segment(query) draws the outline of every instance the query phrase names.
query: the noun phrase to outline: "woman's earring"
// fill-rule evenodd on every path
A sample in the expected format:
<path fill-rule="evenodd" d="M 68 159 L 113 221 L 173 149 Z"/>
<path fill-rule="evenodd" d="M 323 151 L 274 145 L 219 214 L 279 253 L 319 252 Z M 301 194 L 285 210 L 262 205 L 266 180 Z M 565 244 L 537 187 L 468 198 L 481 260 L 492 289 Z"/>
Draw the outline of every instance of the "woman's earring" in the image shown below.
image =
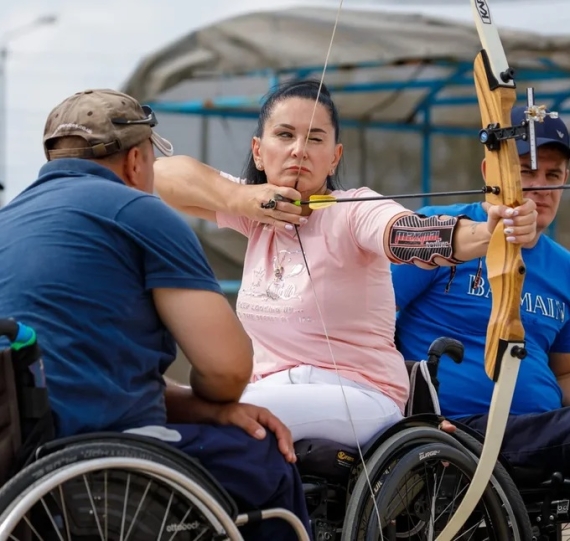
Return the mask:
<path fill-rule="evenodd" d="M 256 168 L 261 171 L 262 169 L 263 171 L 263 164 L 262 166 L 261 162 L 256 162 Z"/>
<path fill-rule="evenodd" d="M 335 171 L 335 168 L 331 168 L 331 170 L 329 172 L 329 176 L 330 176 L 334 175 Z"/>

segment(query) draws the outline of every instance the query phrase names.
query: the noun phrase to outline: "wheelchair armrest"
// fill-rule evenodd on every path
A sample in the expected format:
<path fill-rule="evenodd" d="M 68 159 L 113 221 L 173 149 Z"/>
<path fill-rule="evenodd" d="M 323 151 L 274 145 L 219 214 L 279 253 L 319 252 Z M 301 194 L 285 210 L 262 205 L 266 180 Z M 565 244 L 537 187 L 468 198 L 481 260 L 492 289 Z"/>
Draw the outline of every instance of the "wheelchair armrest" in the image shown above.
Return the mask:
<path fill-rule="evenodd" d="M 568 490 L 570 487 L 570 479 L 564 477 L 564 475 L 560 472 L 554 472 L 550 477 L 550 478 L 545 481 L 541 482 L 541 487 L 548 489 L 558 490 L 560 489 L 564 489 Z"/>
<path fill-rule="evenodd" d="M 325 494 L 328 489 L 327 485 L 322 483 L 311 483 L 303 482 L 302 485 L 304 494 L 307 496 L 308 495 L 322 494 L 324 490 Z"/>
<path fill-rule="evenodd" d="M 448 355 L 455 363 L 459 364 L 462 362 L 464 353 L 464 347 L 462 343 L 455 339 L 447 337 L 440 337 L 433 341 L 428 350 L 428 363 L 437 366 L 442 355 Z"/>

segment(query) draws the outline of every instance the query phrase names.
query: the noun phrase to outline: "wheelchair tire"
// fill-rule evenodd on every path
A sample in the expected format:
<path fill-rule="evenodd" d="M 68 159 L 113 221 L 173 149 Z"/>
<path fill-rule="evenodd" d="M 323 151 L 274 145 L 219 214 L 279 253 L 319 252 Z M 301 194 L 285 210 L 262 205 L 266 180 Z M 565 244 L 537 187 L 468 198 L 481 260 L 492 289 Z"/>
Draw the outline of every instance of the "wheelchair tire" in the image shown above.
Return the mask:
<path fill-rule="evenodd" d="M 368 476 L 361 472 L 355 485 L 346 512 L 341 541 L 366 541 L 379 538 L 372 536 L 367 532 L 369 520 L 378 521 L 370 496 L 370 484 L 374 489 L 375 497 L 382 521 L 387 518 L 389 507 L 398 488 L 417 464 L 431 456 L 444 457 L 444 461 L 452 463 L 468 475 L 473 475 L 477 465 L 476 461 L 478 442 L 472 441 L 473 448 L 469 450 L 451 435 L 431 427 L 414 427 L 395 434 L 380 445 L 366 461 Z M 488 488 L 483 499 L 488 517 L 498 527 L 496 541 L 532 541 L 530 522 L 522 498 L 507 473 L 501 465 L 497 463 L 491 483 L 492 488 Z M 397 538 L 424 539 L 416 535 L 420 532 L 417 528 L 413 532 L 409 531 L 405 534 L 393 532 Z M 432 453 L 437 451 L 441 454 L 428 455 L 420 453 Z"/>
<path fill-rule="evenodd" d="M 80 538 L 100 538 L 96 531 L 86 534 L 87 530 L 101 529 L 100 520 L 92 518 L 99 513 L 93 501 L 100 501 L 103 488 L 99 488 L 99 499 L 94 498 L 86 476 L 92 474 L 99 475 L 105 470 L 104 485 L 105 508 L 103 516 L 113 515 L 107 501 L 107 486 L 112 484 L 113 478 L 108 484 L 107 469 L 114 475 L 127 473 L 130 483 L 133 476 L 140 475 L 141 479 L 137 486 L 133 480 L 131 485 L 139 488 L 140 501 L 135 515 L 131 505 L 137 493 L 116 496 L 110 501 L 124 500 L 122 510 L 125 514 L 128 506 L 133 521 L 140 515 L 146 523 L 141 528 L 146 534 L 138 534 L 138 525 L 133 535 L 138 539 L 152 539 L 148 534 L 151 522 L 154 526 L 162 520 L 161 530 L 165 527 L 184 534 L 188 530 L 188 536 L 175 534 L 182 539 L 192 539 L 192 527 L 212 532 L 199 539 L 241 539 L 237 526 L 221 505 L 193 480 L 191 471 L 145 447 L 138 448 L 132 444 L 94 442 L 72 445 L 42 458 L 21 471 L 0 490 L 0 540 L 8 539 L 11 533 L 1 530 L 22 499 L 33 494 L 41 497 L 44 509 L 44 494 L 55 493 L 56 487 L 48 491 L 42 487 L 72 468 L 85 466 L 83 476 L 89 497 L 72 492 L 71 497 L 60 491 L 56 506 L 68 501 L 76 504 L 76 516 L 65 516 L 65 528 L 75 528 L 84 533 L 73 534 Z M 148 509 L 141 512 L 140 508 L 147 494 L 143 489 L 145 483 L 150 484 L 149 479 L 158 481 L 153 493 L 159 499 L 150 503 Z M 166 498 L 168 488 L 177 490 L 176 500 Z M 43 523 L 51 522 L 55 534 L 57 531 L 52 517 L 45 517 Z M 168 507 L 165 512 L 157 508 L 164 502 L 168 500 Z M 64 510 L 60 515 L 57 528 L 63 528 L 61 516 L 66 515 Z M 114 514 L 115 525 L 125 521 Z M 79 474 L 64 481 L 68 483 L 80 478 Z M 157 518 L 157 512 L 164 513 L 163 519 Z M 100 485 L 102 480 L 98 479 L 92 483 Z M 137 470 L 137 464 L 146 468 Z M 123 466 L 115 466 L 118 460 Z M 91 524 L 87 515 L 91 515 Z"/>
<path fill-rule="evenodd" d="M 502 464 L 498 461 L 494 470 L 493 476 L 498 484 L 501 500 L 510 502 L 513 514 L 520 529 L 526 533 L 522 535 L 514 540 L 528 541 L 527 540 L 533 541 L 531 522 L 523 499 L 512 478 Z M 480 456 L 482 448 L 482 444 L 470 435 L 459 429 L 452 435 L 476 457 Z"/>

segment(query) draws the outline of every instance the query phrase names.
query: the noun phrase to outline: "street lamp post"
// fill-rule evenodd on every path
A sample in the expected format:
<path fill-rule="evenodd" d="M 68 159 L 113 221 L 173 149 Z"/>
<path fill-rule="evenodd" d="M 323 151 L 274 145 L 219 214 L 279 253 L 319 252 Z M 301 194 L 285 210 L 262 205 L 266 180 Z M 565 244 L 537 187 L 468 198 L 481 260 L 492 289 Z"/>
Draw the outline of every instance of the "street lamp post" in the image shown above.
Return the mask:
<path fill-rule="evenodd" d="M 31 32 L 40 27 L 55 23 L 58 18 L 54 15 L 46 15 L 37 18 L 31 22 L 8 31 L 0 37 L 0 209 L 3 205 L 3 201 L 2 192 L 6 186 L 7 168 L 7 115 L 8 111 L 7 104 L 7 65 L 9 53 L 9 45 L 16 39 Z"/>

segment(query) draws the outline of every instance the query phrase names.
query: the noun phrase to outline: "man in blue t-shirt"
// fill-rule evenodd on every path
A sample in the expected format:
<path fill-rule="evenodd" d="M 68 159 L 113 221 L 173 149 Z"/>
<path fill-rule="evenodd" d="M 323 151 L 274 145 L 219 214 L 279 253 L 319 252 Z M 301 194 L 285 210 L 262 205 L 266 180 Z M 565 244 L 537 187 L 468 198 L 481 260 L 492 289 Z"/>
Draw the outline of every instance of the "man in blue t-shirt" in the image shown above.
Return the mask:
<path fill-rule="evenodd" d="M 173 147 L 152 129 L 156 123 L 154 112 L 127 95 L 110 90 L 88 90 L 67 98 L 50 113 L 45 127 L 44 148 L 48 162 L 41 168 L 38 180 L 0 211 L 0 317 L 13 317 L 35 328 L 44 354 L 47 383 L 59 437 L 98 431 L 132 431 L 161 438 L 201 461 L 245 510 L 286 507 L 308 524 L 303 492 L 295 466 L 290 432 L 266 410 L 238 402 L 252 371 L 252 345 L 221 290 L 190 226 L 153 194 L 153 145 L 169 156 Z M 192 365 L 190 388 L 165 380 L 163 374 L 175 357 L 177 343 Z M 252 539 L 298 539 L 284 523 L 275 519 L 248 533 Z"/>
<path fill-rule="evenodd" d="M 523 247 L 522 256 L 527 268 L 521 302 L 521 317 L 526 333 L 527 358 L 522 362 L 503 446 L 503 453 L 513 464 L 532 467 L 550 466 L 570 475 L 570 407 L 570 361 L 570 252 L 543 234 L 555 218 L 562 194 L 562 190 L 526 191 L 536 204 L 538 237 L 532 245 Z M 465 346 L 464 360 L 459 366 L 448 359 L 442 359 L 438 374 L 442 415 L 462 422 L 481 432 L 485 432 L 493 385 L 484 371 L 484 357 L 487 327 L 491 309 L 491 293 L 484 260 L 469 262 L 456 266 L 454 275 L 444 268 L 428 271 L 412 266 L 392 266 L 393 281 L 399 310 L 396 335 L 398 348 L 410 360 L 423 358 L 431 342 L 440 335 L 459 339 Z M 530 165 L 529 143 L 517 140 L 523 187 L 543 187 L 561 185 L 567 181 L 570 152 L 570 141 L 567 128 L 561 120 L 547 117 L 543 123 L 537 124 L 538 170 L 532 171 Z M 484 220 L 486 203 L 427 207 L 417 211 L 428 215 L 435 214 L 464 215 L 476 221 Z M 521 124 L 525 107 L 515 107 L 512 112 L 513 125 Z M 485 175 L 485 161 L 481 168 Z"/>

